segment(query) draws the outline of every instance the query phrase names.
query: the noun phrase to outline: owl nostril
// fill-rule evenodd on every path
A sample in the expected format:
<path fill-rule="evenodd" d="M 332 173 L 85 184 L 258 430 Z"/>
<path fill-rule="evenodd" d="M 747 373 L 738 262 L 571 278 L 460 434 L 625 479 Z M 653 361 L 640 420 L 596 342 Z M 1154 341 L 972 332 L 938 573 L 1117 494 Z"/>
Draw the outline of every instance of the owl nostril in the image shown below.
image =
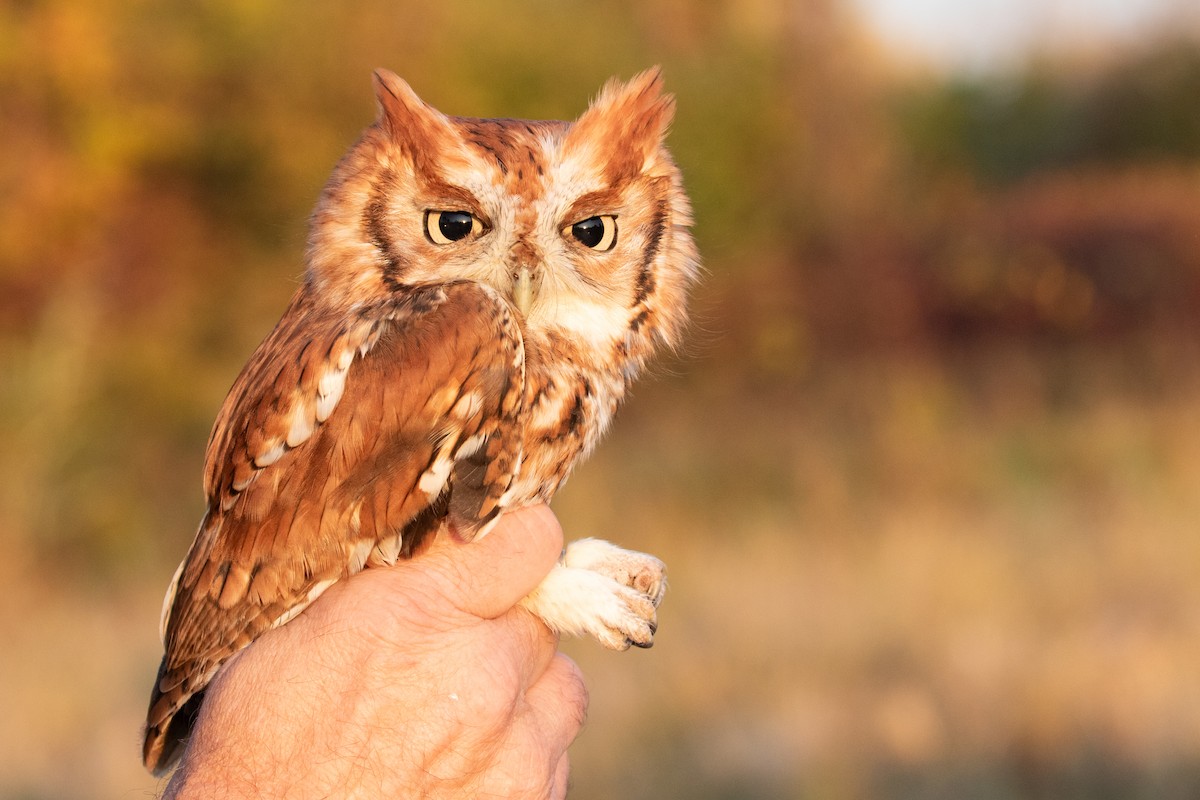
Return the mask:
<path fill-rule="evenodd" d="M 513 302 L 523 315 L 528 316 L 537 292 L 539 282 L 536 275 L 527 268 L 522 268 L 513 276 L 512 295 Z"/>

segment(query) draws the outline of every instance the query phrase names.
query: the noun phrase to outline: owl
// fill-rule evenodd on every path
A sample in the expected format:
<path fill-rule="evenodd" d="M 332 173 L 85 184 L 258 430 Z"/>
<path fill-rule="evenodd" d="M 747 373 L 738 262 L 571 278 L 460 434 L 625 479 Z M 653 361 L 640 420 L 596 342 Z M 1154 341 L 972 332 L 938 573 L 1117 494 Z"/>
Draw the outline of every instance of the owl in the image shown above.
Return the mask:
<path fill-rule="evenodd" d="M 481 538 L 505 511 L 550 500 L 576 463 L 593 449 L 652 350 L 679 343 L 686 321 L 686 294 L 698 271 L 690 207 L 677 169 L 663 142 L 675 105 L 654 68 L 623 84 L 612 80 L 575 122 L 451 117 L 427 105 L 396 74 L 375 72 L 378 117 L 336 167 L 311 217 L 305 277 L 277 325 L 252 355 L 227 396 L 208 441 L 203 478 L 207 507 L 194 541 L 167 590 L 160 627 L 165 653 L 151 693 L 143 753 L 146 768 L 160 775 L 178 758 L 209 682 L 225 661 L 266 631 L 290 621 L 332 584 L 362 570 L 417 556 L 434 537 Z M 651 646 L 665 581 L 660 560 L 588 538 L 569 545 L 559 563 L 523 604 L 558 633 L 594 636 L 607 647 Z"/>

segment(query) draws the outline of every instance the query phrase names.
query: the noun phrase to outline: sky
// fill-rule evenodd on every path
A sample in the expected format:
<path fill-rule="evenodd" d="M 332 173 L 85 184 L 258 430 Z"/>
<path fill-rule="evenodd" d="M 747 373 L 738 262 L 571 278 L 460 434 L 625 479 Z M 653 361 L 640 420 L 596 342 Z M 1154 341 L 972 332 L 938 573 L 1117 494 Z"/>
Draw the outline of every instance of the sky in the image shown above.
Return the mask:
<path fill-rule="evenodd" d="M 977 71 L 1003 67 L 1032 50 L 1078 49 L 1128 41 L 1145 35 L 1186 26 L 1194 32 L 1200 32 L 1200 3 L 1196 0 L 853 0 L 882 40 L 892 49 L 912 53 L 936 66 L 956 70 Z"/>

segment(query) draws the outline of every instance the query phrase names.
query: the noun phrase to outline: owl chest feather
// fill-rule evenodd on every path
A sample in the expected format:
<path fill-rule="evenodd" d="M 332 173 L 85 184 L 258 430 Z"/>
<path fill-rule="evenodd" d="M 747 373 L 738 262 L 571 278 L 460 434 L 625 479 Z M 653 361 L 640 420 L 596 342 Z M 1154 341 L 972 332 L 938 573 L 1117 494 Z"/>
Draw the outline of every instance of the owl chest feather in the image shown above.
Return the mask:
<path fill-rule="evenodd" d="M 588 455 L 604 433 L 624 393 L 624 381 L 618 377 L 568 362 L 531 370 L 527 380 L 526 392 L 527 422 L 523 438 L 523 462 L 513 488 L 514 498 L 525 502 L 548 501 L 566 479 L 577 462 Z"/>

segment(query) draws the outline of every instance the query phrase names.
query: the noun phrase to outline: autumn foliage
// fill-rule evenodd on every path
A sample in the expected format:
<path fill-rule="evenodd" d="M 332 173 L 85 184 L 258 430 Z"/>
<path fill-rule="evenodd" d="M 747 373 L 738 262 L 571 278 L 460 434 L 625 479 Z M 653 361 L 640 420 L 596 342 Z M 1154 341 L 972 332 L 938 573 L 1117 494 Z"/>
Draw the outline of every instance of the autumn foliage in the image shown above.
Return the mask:
<path fill-rule="evenodd" d="M 200 516 L 200 465 L 209 424 L 242 362 L 277 318 L 302 271 L 306 216 L 333 164 L 373 116 L 370 70 L 389 66 L 448 114 L 572 119 L 603 80 L 661 62 L 679 107 L 670 141 L 696 205 L 696 232 L 707 270 L 686 352 L 638 390 L 597 455 L 566 488 L 557 509 L 569 534 L 604 534 L 664 557 L 673 573 L 655 650 L 630 661 L 571 646 L 593 683 L 591 723 L 574 751 L 576 797 L 1192 797 L 1200 783 L 1200 683 L 1196 678 L 1200 597 L 1200 438 L 1200 45 L 1182 36 L 1138 43 L 1088 61 L 1048 56 L 1011 74 L 950 77 L 899 64 L 873 44 L 846 5 L 830 0 L 701 3 L 643 2 L 439 4 L 374 0 L 344 4 L 32 0 L 0 4 L 0 532 L 1 609 L 0 797 L 116 797 L 146 786 L 133 744 L 156 657 L 157 601 Z"/>

